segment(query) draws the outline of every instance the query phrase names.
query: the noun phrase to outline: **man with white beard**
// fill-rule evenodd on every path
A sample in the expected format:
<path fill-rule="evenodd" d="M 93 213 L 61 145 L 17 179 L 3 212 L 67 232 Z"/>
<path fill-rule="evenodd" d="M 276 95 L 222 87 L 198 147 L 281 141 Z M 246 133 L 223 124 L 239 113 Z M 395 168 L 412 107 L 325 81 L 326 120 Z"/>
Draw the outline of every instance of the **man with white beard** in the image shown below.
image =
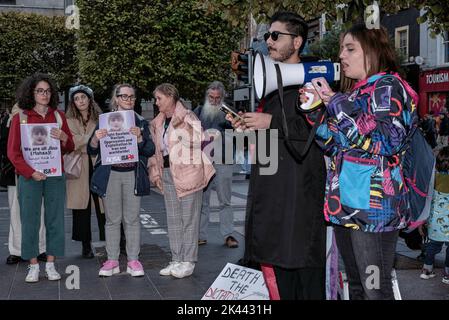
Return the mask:
<path fill-rule="evenodd" d="M 217 193 L 219 205 L 220 232 L 223 237 L 225 245 L 230 248 L 238 248 L 238 241 L 232 236 L 234 227 L 233 222 L 234 215 L 231 205 L 231 190 L 233 170 L 233 164 L 225 164 L 225 151 L 223 147 L 222 151 L 222 163 L 214 163 L 214 167 L 216 171 L 215 176 L 204 190 L 200 222 L 199 240 L 197 244 L 202 245 L 207 243 L 207 231 L 209 220 L 212 185 L 215 184 L 215 189 Z M 225 146 L 225 129 L 232 129 L 231 125 L 225 118 L 225 114 L 219 109 L 224 100 L 225 92 L 224 85 L 218 81 L 211 82 L 206 91 L 204 106 L 197 107 L 194 112 L 200 120 L 204 130 L 215 129 L 221 133 L 222 142 L 222 146 Z"/>

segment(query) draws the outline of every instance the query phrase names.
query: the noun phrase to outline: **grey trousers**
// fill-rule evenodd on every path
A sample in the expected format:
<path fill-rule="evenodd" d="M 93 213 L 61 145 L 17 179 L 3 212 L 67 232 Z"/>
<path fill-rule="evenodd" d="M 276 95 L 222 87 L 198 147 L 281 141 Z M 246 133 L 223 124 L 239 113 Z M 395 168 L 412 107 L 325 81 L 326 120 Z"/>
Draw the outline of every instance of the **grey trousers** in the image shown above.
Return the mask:
<path fill-rule="evenodd" d="M 214 185 L 217 193 L 219 205 L 220 232 L 224 239 L 233 233 L 233 228 L 234 213 L 231 204 L 233 165 L 217 164 L 213 164 L 216 171 L 215 176 L 203 193 L 203 197 L 200 222 L 200 227 L 199 238 L 202 240 L 207 240 L 210 209 L 210 199 L 213 185 Z"/>
<path fill-rule="evenodd" d="M 106 220 L 105 228 L 106 244 L 106 249 L 109 260 L 118 260 L 120 252 L 120 225 L 123 223 L 126 240 L 126 249 L 128 261 L 137 260 L 140 252 L 140 234 L 141 230 L 140 221 L 140 206 L 141 198 L 134 195 L 135 174 L 134 171 L 124 172 L 119 172 L 111 170 L 107 188 L 107 192 L 104 201 Z"/>
<path fill-rule="evenodd" d="M 176 192 L 171 173 L 169 168 L 164 168 L 163 173 L 163 180 L 164 198 L 167 215 L 167 224 L 170 247 L 172 255 L 172 261 L 185 262 L 196 262 L 198 254 L 198 237 L 201 203 L 203 191 L 200 190 L 181 198 L 177 197 Z"/>

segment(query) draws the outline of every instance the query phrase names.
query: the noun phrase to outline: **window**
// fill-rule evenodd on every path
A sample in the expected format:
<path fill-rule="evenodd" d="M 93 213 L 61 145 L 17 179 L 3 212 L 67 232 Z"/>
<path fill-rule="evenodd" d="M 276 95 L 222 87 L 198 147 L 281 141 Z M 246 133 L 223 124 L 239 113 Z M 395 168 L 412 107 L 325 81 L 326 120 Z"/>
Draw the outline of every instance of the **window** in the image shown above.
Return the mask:
<path fill-rule="evenodd" d="M 408 26 L 404 26 L 395 29 L 395 46 L 396 48 L 401 54 L 403 56 L 404 62 L 408 61 L 409 55 L 409 28 Z"/>
<path fill-rule="evenodd" d="M 71 5 L 75 5 L 74 0 L 64 0 L 64 8 L 66 8 Z"/>
<path fill-rule="evenodd" d="M 443 40 L 442 45 L 443 43 L 443 63 L 449 63 L 449 32 L 447 31 L 445 32 L 444 32 L 442 36 Z"/>
<path fill-rule="evenodd" d="M 16 5 L 16 0 L 0 0 L 0 5 Z"/>

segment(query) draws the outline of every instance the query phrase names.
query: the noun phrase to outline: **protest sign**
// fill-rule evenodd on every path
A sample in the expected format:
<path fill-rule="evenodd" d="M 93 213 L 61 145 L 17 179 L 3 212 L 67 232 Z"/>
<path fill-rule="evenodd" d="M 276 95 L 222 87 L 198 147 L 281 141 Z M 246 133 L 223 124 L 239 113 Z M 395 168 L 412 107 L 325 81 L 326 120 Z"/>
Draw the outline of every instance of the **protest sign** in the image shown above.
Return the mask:
<path fill-rule="evenodd" d="M 127 111 L 110 112 L 105 114 L 101 114 L 99 120 L 99 128 L 108 130 L 108 135 L 104 138 L 100 140 L 100 146 L 102 165 L 108 165 L 125 163 L 138 162 L 138 154 L 137 137 L 130 133 L 130 128 L 135 126 L 134 111 L 131 110 Z"/>
<path fill-rule="evenodd" d="M 54 139 L 50 137 L 50 132 L 52 128 L 60 129 L 57 123 L 45 123 L 43 124 L 20 124 L 22 152 L 25 162 L 36 171 L 43 173 L 49 177 L 62 175 L 61 164 L 61 153 L 60 140 Z"/>
<path fill-rule="evenodd" d="M 227 264 L 213 283 L 203 296 L 201 300 L 269 300 L 269 295 L 262 272 L 257 270 L 229 263 Z"/>

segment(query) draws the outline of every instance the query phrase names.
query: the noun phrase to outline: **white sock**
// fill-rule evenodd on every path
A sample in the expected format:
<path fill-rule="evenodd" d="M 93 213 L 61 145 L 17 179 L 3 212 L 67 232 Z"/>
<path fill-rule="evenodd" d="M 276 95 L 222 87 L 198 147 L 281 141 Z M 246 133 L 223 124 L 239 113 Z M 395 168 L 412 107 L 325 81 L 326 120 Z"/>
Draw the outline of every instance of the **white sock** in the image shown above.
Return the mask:
<path fill-rule="evenodd" d="M 50 267 L 54 266 L 54 262 L 46 262 L 46 269 Z"/>

